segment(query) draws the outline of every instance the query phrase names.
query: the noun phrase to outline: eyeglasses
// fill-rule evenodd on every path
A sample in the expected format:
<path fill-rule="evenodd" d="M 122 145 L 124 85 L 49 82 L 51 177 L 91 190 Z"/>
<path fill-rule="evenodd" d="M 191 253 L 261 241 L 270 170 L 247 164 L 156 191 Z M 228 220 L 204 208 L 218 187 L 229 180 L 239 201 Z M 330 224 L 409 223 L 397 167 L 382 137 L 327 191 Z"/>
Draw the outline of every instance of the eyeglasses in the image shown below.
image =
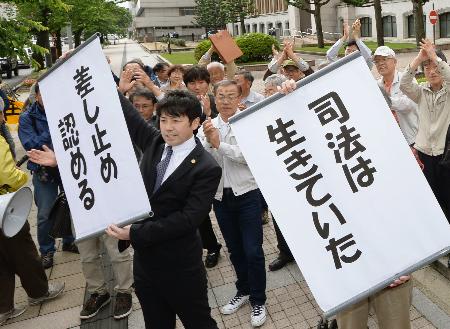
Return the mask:
<path fill-rule="evenodd" d="M 227 101 L 231 102 L 235 100 L 240 96 L 237 95 L 218 95 L 217 97 L 216 95 L 216 100 L 220 101 L 221 102 Z"/>

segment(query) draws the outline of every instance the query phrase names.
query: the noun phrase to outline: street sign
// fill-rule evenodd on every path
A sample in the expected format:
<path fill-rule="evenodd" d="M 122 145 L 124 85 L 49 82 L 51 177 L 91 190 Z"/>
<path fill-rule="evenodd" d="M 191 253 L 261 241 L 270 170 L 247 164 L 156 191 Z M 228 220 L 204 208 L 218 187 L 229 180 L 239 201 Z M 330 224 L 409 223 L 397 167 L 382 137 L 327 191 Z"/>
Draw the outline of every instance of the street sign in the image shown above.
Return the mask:
<path fill-rule="evenodd" d="M 434 25 L 436 24 L 438 19 L 438 15 L 436 11 L 435 10 L 431 10 L 429 14 L 429 19 L 431 24 Z"/>

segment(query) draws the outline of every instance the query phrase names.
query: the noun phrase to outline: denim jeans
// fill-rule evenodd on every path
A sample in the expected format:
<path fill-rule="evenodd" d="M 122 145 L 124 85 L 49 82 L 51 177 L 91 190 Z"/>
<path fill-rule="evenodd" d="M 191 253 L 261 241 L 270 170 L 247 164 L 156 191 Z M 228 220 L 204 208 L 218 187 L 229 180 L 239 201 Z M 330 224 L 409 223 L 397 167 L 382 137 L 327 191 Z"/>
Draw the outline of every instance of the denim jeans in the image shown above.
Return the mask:
<path fill-rule="evenodd" d="M 49 236 L 52 225 L 48 218 L 52 207 L 58 194 L 58 182 L 41 182 L 36 175 L 33 175 L 34 199 L 38 210 L 37 215 L 37 235 L 39 246 L 39 250 L 42 255 L 51 252 L 55 253 L 55 239 Z M 66 237 L 62 240 L 64 244 L 68 244 L 73 243 L 74 239 L 73 237 Z"/>
<path fill-rule="evenodd" d="M 265 260 L 262 246 L 263 242 L 263 231 L 261 217 L 261 195 L 259 189 L 253 190 L 244 194 L 236 197 L 231 189 L 225 187 L 224 191 L 222 201 L 214 200 L 214 209 L 218 222 L 220 228 L 230 254 L 230 259 L 234 267 L 237 276 L 236 287 L 239 293 L 246 295 L 250 295 L 250 301 L 252 305 L 265 305 L 266 297 L 265 291 L 266 287 L 266 281 Z"/>

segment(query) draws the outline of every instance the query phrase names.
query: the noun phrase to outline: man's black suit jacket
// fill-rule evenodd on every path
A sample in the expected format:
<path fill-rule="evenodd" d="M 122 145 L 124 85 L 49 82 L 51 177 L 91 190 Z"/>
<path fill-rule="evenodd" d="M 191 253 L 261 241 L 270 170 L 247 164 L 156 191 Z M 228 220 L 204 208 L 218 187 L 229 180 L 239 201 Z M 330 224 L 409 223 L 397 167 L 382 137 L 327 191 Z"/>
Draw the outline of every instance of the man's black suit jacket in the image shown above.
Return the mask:
<path fill-rule="evenodd" d="M 221 168 L 213 158 L 204 149 L 200 141 L 196 138 L 196 147 L 166 180 L 153 195 L 153 189 L 156 178 L 156 165 L 161 159 L 165 143 L 159 131 L 145 122 L 129 101 L 119 93 L 121 102 L 131 139 L 143 152 L 141 164 L 141 172 L 149 200 L 152 207 L 153 216 L 139 223 L 133 224 L 130 231 L 131 244 L 135 250 L 134 261 L 134 275 L 136 280 L 146 280 L 150 275 L 168 271 L 192 270 L 202 266 L 202 244 L 197 229 L 203 220 L 207 217 L 221 177 Z"/>

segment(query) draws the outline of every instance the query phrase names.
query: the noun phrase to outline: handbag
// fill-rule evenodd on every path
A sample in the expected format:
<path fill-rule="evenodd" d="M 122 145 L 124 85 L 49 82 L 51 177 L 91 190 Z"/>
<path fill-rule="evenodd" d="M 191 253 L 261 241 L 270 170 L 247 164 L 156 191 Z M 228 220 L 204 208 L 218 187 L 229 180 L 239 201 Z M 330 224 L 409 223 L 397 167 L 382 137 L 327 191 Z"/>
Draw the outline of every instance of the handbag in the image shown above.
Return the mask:
<path fill-rule="evenodd" d="M 52 224 L 49 235 L 54 238 L 61 238 L 69 236 L 73 236 L 72 227 L 72 223 L 70 210 L 66 196 L 63 190 L 57 197 L 50 211 L 49 220 Z"/>

